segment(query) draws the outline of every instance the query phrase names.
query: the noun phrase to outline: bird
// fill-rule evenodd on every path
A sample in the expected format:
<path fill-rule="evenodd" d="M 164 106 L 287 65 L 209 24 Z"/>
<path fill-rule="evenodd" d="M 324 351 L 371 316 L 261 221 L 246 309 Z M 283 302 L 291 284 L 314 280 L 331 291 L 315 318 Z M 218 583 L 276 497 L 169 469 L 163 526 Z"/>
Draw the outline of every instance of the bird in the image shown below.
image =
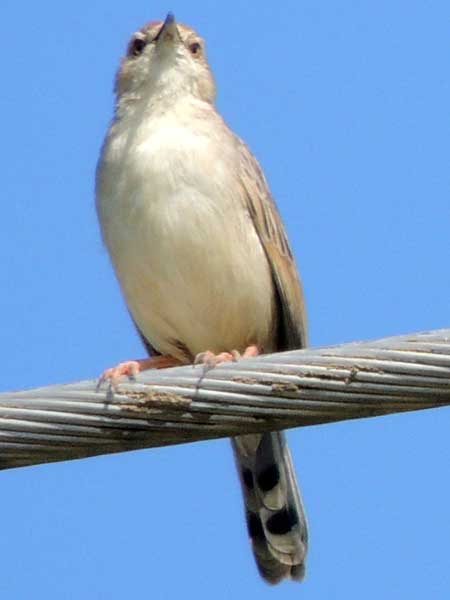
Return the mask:
<path fill-rule="evenodd" d="M 215 106 L 216 87 L 205 51 L 205 42 L 192 27 L 179 23 L 170 12 L 164 21 L 151 21 L 133 34 L 115 78 L 115 110 L 101 150 L 96 173 L 96 207 L 102 235 L 126 303 L 148 355 L 145 359 L 126 361 L 105 371 L 101 380 L 115 382 L 123 375 L 133 376 L 143 369 L 201 363 L 206 368 L 218 368 L 223 362 L 306 346 L 307 330 L 304 298 L 300 279 L 286 233 L 262 169 L 245 143 L 229 128 Z M 231 439 L 243 494 L 247 529 L 259 573 L 267 583 L 277 583 L 284 579 L 303 580 L 308 543 L 307 521 L 284 431 L 259 434 L 245 434 Z"/>

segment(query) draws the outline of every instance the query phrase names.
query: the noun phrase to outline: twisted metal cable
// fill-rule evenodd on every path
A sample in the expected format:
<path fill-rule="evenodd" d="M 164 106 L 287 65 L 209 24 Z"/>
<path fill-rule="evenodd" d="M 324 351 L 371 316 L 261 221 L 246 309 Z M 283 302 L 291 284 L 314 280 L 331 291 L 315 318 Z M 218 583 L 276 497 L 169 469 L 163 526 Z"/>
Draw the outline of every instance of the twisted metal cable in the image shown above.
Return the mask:
<path fill-rule="evenodd" d="M 266 431 L 450 405 L 450 328 L 371 341 L 292 351 L 227 363 L 205 373 L 202 366 L 189 366 L 141 373 L 136 381 L 123 381 L 115 391 L 104 388 L 97 390 L 97 382 L 91 380 L 0 394 L 0 465 L 2 469 L 144 448 Z"/>

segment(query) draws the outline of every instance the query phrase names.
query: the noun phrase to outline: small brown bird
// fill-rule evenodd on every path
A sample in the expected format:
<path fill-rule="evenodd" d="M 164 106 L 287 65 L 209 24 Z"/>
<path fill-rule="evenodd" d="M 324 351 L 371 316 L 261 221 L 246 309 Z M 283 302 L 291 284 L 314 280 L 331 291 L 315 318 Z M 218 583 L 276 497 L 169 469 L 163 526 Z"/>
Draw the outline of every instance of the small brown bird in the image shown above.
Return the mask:
<path fill-rule="evenodd" d="M 164 22 L 151 22 L 133 35 L 116 77 L 116 113 L 105 139 L 97 169 L 97 207 L 102 233 L 130 312 L 150 358 L 126 362 L 106 371 L 103 377 L 112 379 L 147 368 L 202 362 L 211 367 L 227 360 L 302 347 L 306 344 L 306 320 L 301 286 L 286 234 L 261 169 L 246 145 L 229 129 L 215 108 L 215 85 L 205 54 L 205 42 L 192 28 L 177 23 L 170 13 Z M 259 571 L 268 582 L 275 583 L 286 577 L 302 580 L 307 546 L 307 525 L 290 455 L 283 432 L 260 435 L 243 435 L 232 440 L 243 491 L 248 529 Z"/>

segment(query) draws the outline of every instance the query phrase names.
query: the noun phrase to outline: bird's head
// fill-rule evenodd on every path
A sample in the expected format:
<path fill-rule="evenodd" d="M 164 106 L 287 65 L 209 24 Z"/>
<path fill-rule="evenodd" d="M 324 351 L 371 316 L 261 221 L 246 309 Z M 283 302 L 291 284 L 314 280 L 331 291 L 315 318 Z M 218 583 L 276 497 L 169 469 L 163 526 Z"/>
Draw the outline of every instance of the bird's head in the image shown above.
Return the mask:
<path fill-rule="evenodd" d="M 175 98 L 184 94 L 188 94 L 206 102 L 213 103 L 215 96 L 215 84 L 206 58 L 204 40 L 189 26 L 176 23 L 174 16 L 169 13 L 164 22 L 158 21 L 151 22 L 133 34 L 127 48 L 126 56 L 122 60 L 116 79 L 115 90 L 119 106 L 123 100 L 127 104 L 155 97 Z"/>

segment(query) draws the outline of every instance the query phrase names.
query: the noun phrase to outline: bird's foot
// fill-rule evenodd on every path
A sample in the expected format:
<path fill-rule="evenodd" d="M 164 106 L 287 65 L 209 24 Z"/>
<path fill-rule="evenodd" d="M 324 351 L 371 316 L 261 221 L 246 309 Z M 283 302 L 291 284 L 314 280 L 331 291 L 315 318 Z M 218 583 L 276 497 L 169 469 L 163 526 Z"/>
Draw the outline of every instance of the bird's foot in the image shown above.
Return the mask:
<path fill-rule="evenodd" d="M 204 365 L 204 372 L 206 372 L 225 362 L 236 362 L 241 358 L 248 358 L 258 356 L 259 352 L 258 346 L 252 345 L 246 348 L 242 354 L 236 350 L 232 350 L 229 352 L 223 352 L 216 354 L 210 351 L 207 351 L 197 354 L 194 360 L 194 366 L 200 364 Z"/>
<path fill-rule="evenodd" d="M 223 352 L 216 354 L 208 350 L 204 352 L 197 354 L 194 360 L 194 366 L 199 364 L 203 365 L 206 371 L 214 368 L 218 365 L 224 362 L 236 362 L 240 358 L 240 354 L 237 350 L 233 350 L 230 352 Z"/>
<path fill-rule="evenodd" d="M 250 358 L 258 356 L 260 354 L 259 349 L 257 345 L 250 345 L 245 349 L 243 355 L 242 353 L 242 358 Z"/>
<path fill-rule="evenodd" d="M 101 375 L 98 381 L 97 390 L 103 383 L 108 382 L 115 389 L 121 376 L 127 376 L 131 379 L 135 379 L 139 372 L 150 369 L 161 369 L 180 365 L 182 363 L 179 360 L 169 355 L 160 355 L 144 359 L 126 361 L 119 363 L 113 367 L 106 369 Z"/>

